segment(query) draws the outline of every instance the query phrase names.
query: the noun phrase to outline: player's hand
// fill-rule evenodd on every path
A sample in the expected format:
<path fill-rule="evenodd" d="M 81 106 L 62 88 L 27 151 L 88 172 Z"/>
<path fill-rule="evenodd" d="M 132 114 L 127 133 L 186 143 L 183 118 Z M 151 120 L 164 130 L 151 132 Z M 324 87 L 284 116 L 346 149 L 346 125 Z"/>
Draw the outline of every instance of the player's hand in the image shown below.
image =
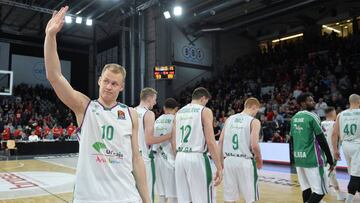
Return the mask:
<path fill-rule="evenodd" d="M 338 150 L 336 151 L 334 151 L 334 156 L 335 160 L 339 161 L 340 159 L 341 161 L 340 152 Z"/>
<path fill-rule="evenodd" d="M 328 172 L 329 170 L 329 176 L 330 176 L 335 168 L 335 165 L 330 165 Z"/>
<path fill-rule="evenodd" d="M 66 13 L 68 9 L 68 6 L 64 6 L 66 7 L 62 7 L 59 11 L 54 11 L 54 12 L 51 19 L 48 21 L 45 32 L 46 32 L 46 35 L 50 35 L 54 36 L 60 31 L 63 26 L 64 22 L 64 18 Z"/>
<path fill-rule="evenodd" d="M 213 179 L 214 183 L 214 186 L 218 186 L 221 182 L 223 177 L 222 170 L 221 168 L 220 170 L 218 169 L 215 174 L 214 181 Z"/>
<path fill-rule="evenodd" d="M 260 161 L 256 161 L 256 165 L 257 169 L 261 169 L 263 166 L 263 162 L 261 159 Z"/>

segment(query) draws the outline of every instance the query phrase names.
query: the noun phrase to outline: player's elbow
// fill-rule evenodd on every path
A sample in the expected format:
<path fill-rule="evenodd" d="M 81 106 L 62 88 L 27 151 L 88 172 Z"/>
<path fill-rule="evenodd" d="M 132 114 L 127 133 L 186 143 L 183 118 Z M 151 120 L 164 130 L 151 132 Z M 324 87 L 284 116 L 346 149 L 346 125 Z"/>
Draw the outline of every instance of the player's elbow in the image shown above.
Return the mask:
<path fill-rule="evenodd" d="M 251 146 L 252 152 L 256 154 L 256 153 L 260 152 L 260 148 L 258 144 L 252 144 Z"/>

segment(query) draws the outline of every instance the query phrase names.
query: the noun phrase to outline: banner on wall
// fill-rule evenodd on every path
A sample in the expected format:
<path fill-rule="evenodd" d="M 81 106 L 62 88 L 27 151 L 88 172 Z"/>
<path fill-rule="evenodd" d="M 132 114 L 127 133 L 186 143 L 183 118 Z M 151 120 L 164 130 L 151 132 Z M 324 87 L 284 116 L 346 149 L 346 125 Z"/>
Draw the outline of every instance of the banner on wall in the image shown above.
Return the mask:
<path fill-rule="evenodd" d="M 13 72 L 14 84 L 15 86 L 19 84 L 23 83 L 31 85 L 42 85 L 47 87 L 51 87 L 51 86 L 46 77 L 46 73 L 45 69 L 44 58 L 27 56 L 19 55 L 12 55 L 11 68 Z M 60 60 L 62 73 L 66 79 L 70 82 L 71 80 L 71 61 Z"/>

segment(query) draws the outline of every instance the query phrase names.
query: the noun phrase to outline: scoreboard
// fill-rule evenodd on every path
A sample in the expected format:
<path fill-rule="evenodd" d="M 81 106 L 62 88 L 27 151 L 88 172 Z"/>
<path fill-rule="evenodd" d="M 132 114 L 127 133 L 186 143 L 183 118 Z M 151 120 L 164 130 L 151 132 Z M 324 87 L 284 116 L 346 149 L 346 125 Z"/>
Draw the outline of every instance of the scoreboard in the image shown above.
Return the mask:
<path fill-rule="evenodd" d="M 175 66 L 155 66 L 154 69 L 154 77 L 156 80 L 165 79 L 174 79 L 175 73 Z"/>

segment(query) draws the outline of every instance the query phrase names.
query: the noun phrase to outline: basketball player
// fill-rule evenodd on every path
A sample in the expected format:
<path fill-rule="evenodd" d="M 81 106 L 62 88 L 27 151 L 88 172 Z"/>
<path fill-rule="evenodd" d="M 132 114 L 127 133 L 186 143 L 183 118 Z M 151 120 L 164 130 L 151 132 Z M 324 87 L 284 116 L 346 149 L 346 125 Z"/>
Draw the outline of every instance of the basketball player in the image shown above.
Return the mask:
<path fill-rule="evenodd" d="M 318 116 L 312 112 L 315 108 L 315 103 L 311 95 L 306 93 L 303 93 L 297 97 L 297 102 L 302 109 L 294 115 L 291 121 L 291 135 L 293 140 L 294 150 L 294 159 L 299 181 L 302 191 L 303 201 L 309 203 L 319 203 L 327 192 L 328 186 L 327 175 L 324 169 L 326 163 L 330 163 L 330 170 L 333 170 L 333 159 L 327 142 L 320 125 L 320 120 Z M 325 153 L 327 162 L 325 162 L 323 154 Z"/>
<path fill-rule="evenodd" d="M 173 203 L 177 203 L 176 187 L 175 176 L 175 158 L 172 147 L 170 141 L 166 141 L 159 144 L 157 148 L 156 171 L 156 181 L 157 191 L 159 195 L 159 203 L 167 203 L 165 202 Z M 164 110 L 164 114 L 159 117 L 155 122 L 155 136 L 163 136 L 167 134 L 171 133 L 173 126 L 173 122 L 175 114 L 178 109 L 178 104 L 176 100 L 172 98 L 165 99 L 163 110 Z"/>
<path fill-rule="evenodd" d="M 334 107 L 327 107 L 325 110 L 325 114 L 326 120 L 321 122 L 321 126 L 324 133 L 332 155 L 334 158 L 332 143 L 332 136 L 333 130 L 335 123 L 336 116 L 336 112 Z M 337 196 L 337 200 L 345 200 L 345 198 L 339 188 L 339 184 L 336 178 L 336 171 L 335 166 L 336 168 L 336 162 L 334 165 L 334 170 L 332 171 L 328 171 L 329 182 L 334 188 Z"/>
<path fill-rule="evenodd" d="M 150 146 L 154 144 L 160 143 L 171 139 L 171 133 L 162 136 L 156 137 L 154 136 L 154 132 L 155 114 L 151 110 L 156 103 L 157 97 L 157 91 L 152 88 L 147 87 L 142 90 L 140 94 L 140 104 L 134 109 L 137 111 L 139 120 L 139 131 L 138 133 L 139 145 L 145 165 L 147 181 L 148 189 L 151 201 L 154 202 L 154 194 L 155 174 L 155 170 L 154 155 L 151 150 Z"/>
<path fill-rule="evenodd" d="M 51 84 L 60 100 L 70 108 L 75 113 L 77 121 L 80 127 L 79 140 L 80 149 L 76 173 L 75 184 L 73 198 L 73 203 L 129 202 L 136 203 L 145 202 L 150 203 L 148 191 L 146 186 L 145 171 L 144 164 L 138 149 L 138 123 L 136 111 L 116 101 L 119 93 L 123 90 L 126 73 L 124 68 L 116 64 L 111 64 L 105 65 L 98 81 L 99 89 L 99 99 L 92 101 L 85 95 L 73 89 L 69 83 L 62 74 L 60 62 L 57 51 L 56 35 L 61 29 L 64 23 L 64 17 L 68 9 L 67 5 L 58 12 L 55 11 L 46 28 L 46 34 L 44 48 L 45 65 L 47 78 Z"/>
<path fill-rule="evenodd" d="M 211 110 L 205 106 L 211 97 L 210 93 L 204 88 L 200 87 L 195 89 L 192 95 L 192 101 L 178 111 L 175 117 L 174 127 L 172 131 L 173 135 L 172 144 L 177 152 L 175 162 L 176 189 L 179 203 L 191 202 L 198 203 L 202 203 L 211 202 L 213 194 L 212 173 L 209 159 L 206 153 L 208 149 L 211 156 L 215 163 L 217 169 L 214 181 L 214 186 L 216 186 L 222 181 L 222 171 L 218 149 L 215 140 L 213 129 L 213 115 Z"/>
<path fill-rule="evenodd" d="M 346 203 L 352 203 L 355 193 L 360 190 L 360 108 L 360 96 L 356 94 L 352 94 L 349 98 L 350 108 L 340 113 L 336 120 L 333 136 L 332 142 L 334 150 L 335 159 L 340 161 L 340 155 L 337 144 L 339 139 L 339 134 L 342 142 L 343 151 L 348 165 L 348 169 L 350 176 L 350 180 L 348 186 L 348 193 L 346 199 Z"/>
<path fill-rule="evenodd" d="M 224 160 L 224 201 L 228 203 L 232 202 L 234 203 L 240 199 L 240 193 L 244 198 L 246 203 L 253 203 L 259 199 L 258 187 L 257 170 L 262 167 L 262 161 L 260 149 L 258 142 L 261 125 L 260 121 L 258 119 L 254 118 L 259 110 L 260 106 L 260 102 L 255 98 L 248 98 L 244 104 L 245 109 L 240 113 L 230 116 L 225 123 L 224 129 L 221 134 L 219 143 L 221 154 L 221 160 Z"/>

